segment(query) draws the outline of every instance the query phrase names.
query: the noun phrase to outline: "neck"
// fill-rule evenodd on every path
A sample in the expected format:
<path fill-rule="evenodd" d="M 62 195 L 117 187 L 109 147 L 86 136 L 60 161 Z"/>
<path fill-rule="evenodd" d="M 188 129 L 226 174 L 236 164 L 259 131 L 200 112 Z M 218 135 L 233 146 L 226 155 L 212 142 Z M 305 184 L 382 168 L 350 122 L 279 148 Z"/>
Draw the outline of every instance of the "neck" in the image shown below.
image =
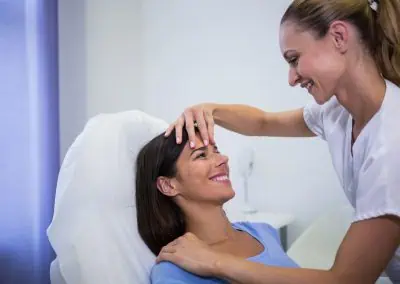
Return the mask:
<path fill-rule="evenodd" d="M 336 96 L 339 102 L 347 109 L 354 119 L 354 127 L 360 131 L 376 113 L 377 113 L 381 106 L 385 95 L 386 85 L 384 79 L 380 74 L 372 58 L 364 58 L 353 65 L 354 67 L 344 74 L 340 86 L 336 91 Z"/>
<path fill-rule="evenodd" d="M 190 204 L 186 210 L 184 210 L 186 222 L 187 232 L 191 232 L 197 236 L 200 239 L 210 245 L 214 245 L 222 243 L 229 240 L 233 240 L 236 235 L 236 230 L 232 226 L 221 206 L 214 206 L 216 205 L 209 206 L 194 204 L 196 205 Z"/>

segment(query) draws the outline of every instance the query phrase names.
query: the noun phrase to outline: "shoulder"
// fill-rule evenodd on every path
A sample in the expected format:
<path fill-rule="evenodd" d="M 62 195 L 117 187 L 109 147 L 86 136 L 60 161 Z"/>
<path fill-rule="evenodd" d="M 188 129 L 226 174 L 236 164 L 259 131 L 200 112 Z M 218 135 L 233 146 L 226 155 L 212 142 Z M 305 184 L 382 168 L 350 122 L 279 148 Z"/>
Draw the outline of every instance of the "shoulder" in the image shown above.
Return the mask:
<path fill-rule="evenodd" d="M 321 105 L 313 101 L 309 102 L 304 108 L 303 113 L 304 120 L 309 128 L 317 135 L 326 140 L 327 138 L 326 136 L 334 129 L 342 130 L 348 120 L 349 114 L 343 106 L 342 106 L 334 95 L 330 100 L 325 103 Z"/>
<path fill-rule="evenodd" d="M 337 128 L 338 125 L 343 126 L 339 128 L 343 128 L 345 126 L 350 115 L 348 111 L 340 104 L 336 96 L 333 96 L 330 100 L 321 106 L 322 116 L 324 124 L 327 127 L 333 127 Z"/>
<path fill-rule="evenodd" d="M 305 109 L 308 112 L 321 115 L 321 118 L 325 118 L 330 116 L 331 115 L 337 115 L 343 113 L 344 110 L 345 112 L 345 108 L 339 103 L 338 99 L 334 96 L 328 100 L 328 101 L 323 104 L 319 104 L 313 100 L 306 104 Z"/>
<path fill-rule="evenodd" d="M 386 96 L 383 103 L 382 108 L 381 114 L 379 122 L 380 122 L 380 131 L 383 135 L 385 142 L 391 146 L 394 151 L 400 149 L 400 131 L 398 131 L 400 118 L 400 88 L 392 83 L 388 81 L 387 84 L 387 89 Z"/>
<path fill-rule="evenodd" d="M 358 156 L 359 160 L 357 190 L 356 188 L 355 201 L 356 213 L 355 220 L 358 221 L 388 214 L 400 216 L 400 195 L 398 194 L 400 187 L 400 177 L 399 173 L 400 163 L 400 131 L 398 131 L 398 123 L 400 120 L 400 89 L 392 83 L 388 82 L 388 87 L 385 99 L 379 112 L 373 117 L 365 128 L 366 132 L 364 136 L 360 136 Z"/>
<path fill-rule="evenodd" d="M 366 164 L 369 165 L 373 162 L 378 162 L 383 161 L 385 166 L 393 168 L 400 166 L 400 159 L 396 158 L 400 156 L 400 131 L 398 131 L 400 118 L 400 88 L 389 81 L 387 81 L 387 90 L 385 98 L 380 110 L 370 121 L 366 127 L 366 135 L 364 144 L 366 157 Z"/>
<path fill-rule="evenodd" d="M 170 262 L 163 261 L 153 266 L 151 273 L 151 283 L 155 284 L 159 284 L 163 283 L 168 284 L 175 284 L 194 283 L 197 277 L 174 264 Z"/>

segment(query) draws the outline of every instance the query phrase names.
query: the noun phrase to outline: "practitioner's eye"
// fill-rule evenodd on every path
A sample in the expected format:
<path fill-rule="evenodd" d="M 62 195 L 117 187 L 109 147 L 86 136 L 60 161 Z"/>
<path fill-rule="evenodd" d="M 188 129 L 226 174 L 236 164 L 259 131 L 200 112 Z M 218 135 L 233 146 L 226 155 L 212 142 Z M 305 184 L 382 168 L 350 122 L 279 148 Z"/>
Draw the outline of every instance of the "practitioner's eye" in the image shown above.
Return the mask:
<path fill-rule="evenodd" d="M 293 67 L 296 67 L 298 64 L 298 57 L 291 57 L 288 61 L 289 65 Z"/>

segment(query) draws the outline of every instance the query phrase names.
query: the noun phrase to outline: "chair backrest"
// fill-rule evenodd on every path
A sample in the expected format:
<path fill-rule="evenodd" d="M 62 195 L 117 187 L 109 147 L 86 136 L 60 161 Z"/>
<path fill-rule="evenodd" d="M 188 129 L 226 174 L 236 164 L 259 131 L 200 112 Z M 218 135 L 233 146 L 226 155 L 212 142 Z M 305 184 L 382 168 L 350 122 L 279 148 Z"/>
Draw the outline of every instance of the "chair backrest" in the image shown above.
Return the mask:
<path fill-rule="evenodd" d="M 150 273 L 155 257 L 141 239 L 137 228 L 135 194 L 135 163 L 137 154 L 144 144 L 167 128 L 168 123 L 139 111 L 128 111 L 114 114 L 103 114 L 92 118 L 70 148 L 64 160 L 59 175 L 53 219 L 47 231 L 50 242 L 57 255 L 51 269 L 53 284 L 106 284 L 117 283 L 121 284 L 148 283 Z"/>
<path fill-rule="evenodd" d="M 337 251 L 352 221 L 354 209 L 350 206 L 344 206 L 324 214 L 311 224 L 297 240 L 295 240 L 288 250 L 287 254 L 303 268 L 328 269 L 331 268 L 336 256 Z"/>

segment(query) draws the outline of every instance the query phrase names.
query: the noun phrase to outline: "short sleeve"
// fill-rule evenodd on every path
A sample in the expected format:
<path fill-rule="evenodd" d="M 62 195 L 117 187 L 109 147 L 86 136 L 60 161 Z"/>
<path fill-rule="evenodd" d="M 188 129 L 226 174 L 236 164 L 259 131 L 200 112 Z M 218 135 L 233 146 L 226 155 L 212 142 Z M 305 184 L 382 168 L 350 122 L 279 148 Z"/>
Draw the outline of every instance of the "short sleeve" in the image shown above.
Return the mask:
<path fill-rule="evenodd" d="M 391 140 L 370 153 L 362 166 L 359 175 L 358 186 L 356 192 L 356 213 L 355 217 L 356 221 L 368 219 L 389 214 L 400 217 L 400 139 L 396 139 L 397 141 Z"/>
<path fill-rule="evenodd" d="M 304 120 L 309 129 L 315 134 L 325 140 L 325 136 L 323 124 L 323 118 L 324 108 L 323 106 L 318 104 L 314 101 L 313 101 L 309 103 L 303 108 L 303 114 Z"/>

